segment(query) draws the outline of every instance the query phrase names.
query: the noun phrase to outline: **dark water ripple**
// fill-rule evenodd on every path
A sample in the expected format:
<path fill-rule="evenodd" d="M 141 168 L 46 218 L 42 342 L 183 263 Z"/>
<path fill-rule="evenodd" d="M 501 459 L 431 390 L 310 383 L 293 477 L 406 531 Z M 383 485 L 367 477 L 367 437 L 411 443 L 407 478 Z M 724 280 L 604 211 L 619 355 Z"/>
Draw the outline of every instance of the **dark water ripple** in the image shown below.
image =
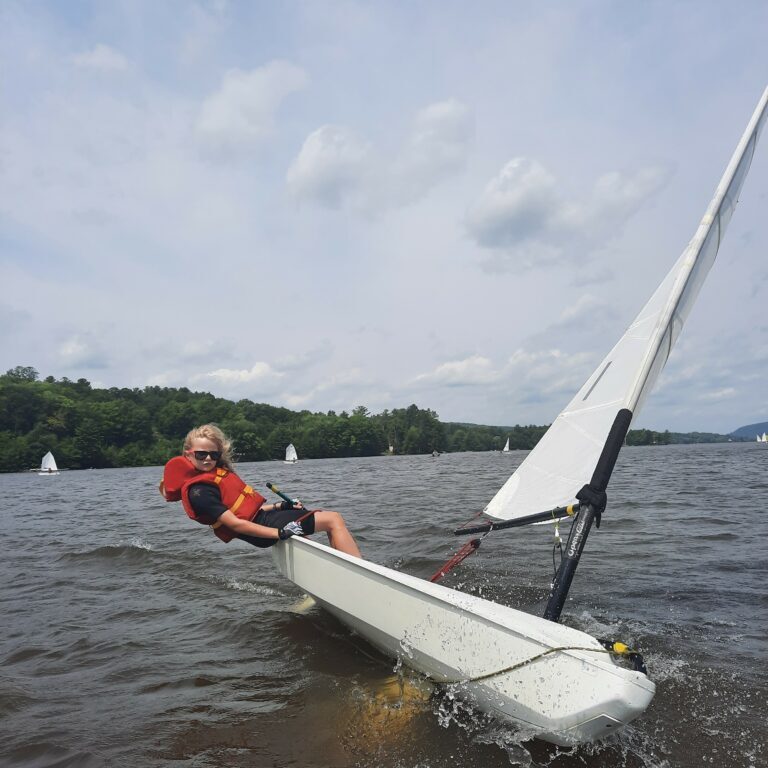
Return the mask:
<path fill-rule="evenodd" d="M 600 530 L 592 534 L 564 613 L 565 622 L 599 636 L 617 636 L 643 650 L 658 692 L 645 717 L 607 743 L 567 751 L 524 739 L 511 728 L 477 716 L 446 692 L 424 687 L 320 610 L 293 612 L 300 593 L 273 571 L 269 555 L 236 542 L 226 547 L 157 495 L 158 468 L 70 472 L 58 476 L 2 475 L 4 539 L 0 570 L 0 764 L 11 766 L 194 766 L 260 766 L 425 768 L 514 766 L 664 768 L 706 765 L 751 768 L 767 766 L 768 546 L 763 524 L 768 493 L 768 449 L 755 445 L 638 447 L 622 451 L 610 489 L 610 504 Z M 450 532 L 481 509 L 524 456 L 524 452 L 324 461 L 241 465 L 241 473 L 261 489 L 270 480 L 315 506 L 342 510 L 368 556 L 391 567 L 428 578 L 462 541 Z M 480 552 L 447 578 L 447 585 L 538 614 L 544 609 L 553 568 L 551 529 L 538 527 L 488 536 Z"/>

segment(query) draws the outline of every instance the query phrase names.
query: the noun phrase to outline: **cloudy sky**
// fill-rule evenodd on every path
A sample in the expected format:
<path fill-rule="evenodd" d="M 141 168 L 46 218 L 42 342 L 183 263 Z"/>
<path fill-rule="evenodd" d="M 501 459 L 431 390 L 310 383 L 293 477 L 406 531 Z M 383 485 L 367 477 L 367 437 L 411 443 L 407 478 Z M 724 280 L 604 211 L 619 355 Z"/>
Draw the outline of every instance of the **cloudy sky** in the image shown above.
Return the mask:
<path fill-rule="evenodd" d="M 3 2 L 0 23 L 0 323 L 0 368 L 31 364 L 43 375 L 85 377 L 99 386 L 178 385 L 302 410 L 430 406 L 445 420 L 505 424 L 550 422 L 613 345 L 691 238 L 768 79 L 768 3 L 756 2 L 478 2 L 42 2 Z M 718 258 L 656 391 L 635 424 L 657 429 L 727 431 L 768 417 L 768 137 L 764 136 Z"/>

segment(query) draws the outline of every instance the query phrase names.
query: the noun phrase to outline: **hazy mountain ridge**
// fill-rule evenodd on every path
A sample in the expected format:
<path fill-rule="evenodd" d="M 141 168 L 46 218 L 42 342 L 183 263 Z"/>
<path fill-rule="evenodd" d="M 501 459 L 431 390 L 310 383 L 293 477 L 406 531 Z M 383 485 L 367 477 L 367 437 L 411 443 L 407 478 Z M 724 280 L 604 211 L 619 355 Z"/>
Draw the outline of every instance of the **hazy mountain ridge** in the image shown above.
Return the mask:
<path fill-rule="evenodd" d="M 746 439 L 755 440 L 756 436 L 764 433 L 768 433 L 768 421 L 765 421 L 740 427 L 732 432 L 729 436 L 735 439 Z"/>

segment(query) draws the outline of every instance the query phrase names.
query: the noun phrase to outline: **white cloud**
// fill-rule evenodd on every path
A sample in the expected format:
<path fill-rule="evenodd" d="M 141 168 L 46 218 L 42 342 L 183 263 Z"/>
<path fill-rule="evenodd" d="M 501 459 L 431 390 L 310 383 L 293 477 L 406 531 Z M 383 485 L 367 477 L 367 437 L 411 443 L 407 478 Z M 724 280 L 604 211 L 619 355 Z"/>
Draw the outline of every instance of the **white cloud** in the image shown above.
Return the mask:
<path fill-rule="evenodd" d="M 168 371 L 152 375 L 147 377 L 146 382 L 146 386 L 155 386 L 166 387 L 173 386 L 177 379 L 175 372 Z"/>
<path fill-rule="evenodd" d="M 235 352 L 231 341 L 218 339 L 209 339 L 205 340 L 195 339 L 189 339 L 179 345 L 175 353 L 175 358 L 184 363 L 210 363 L 217 358 L 232 358 Z M 162 350 L 153 350 L 156 354 Z"/>
<path fill-rule="evenodd" d="M 178 44 L 178 48 L 180 60 L 186 65 L 199 65 L 203 66 L 214 57 L 217 49 L 224 41 L 224 34 L 229 31 L 231 18 L 230 9 L 227 2 L 217 2 L 186 4 L 187 22 L 181 31 L 182 37 Z"/>
<path fill-rule="evenodd" d="M 273 61 L 249 72 L 234 68 L 225 73 L 220 88 L 205 100 L 201 107 L 197 122 L 197 130 L 200 136 L 216 149 L 229 149 L 252 146 L 273 133 L 275 116 L 283 101 L 291 94 L 304 88 L 308 81 L 306 73 L 300 68 L 286 61 Z"/>
<path fill-rule="evenodd" d="M 95 369 L 106 368 L 109 363 L 108 355 L 100 348 L 100 344 L 96 341 L 86 338 L 81 335 L 73 335 L 60 344 L 57 350 L 58 358 L 61 364 L 67 368 L 80 368 Z"/>
<path fill-rule="evenodd" d="M 498 380 L 500 375 L 494 368 L 491 360 L 480 355 L 474 355 L 465 359 L 446 362 L 439 365 L 431 372 L 418 375 L 414 381 L 421 383 L 430 383 L 451 386 L 464 386 L 490 383 Z"/>
<path fill-rule="evenodd" d="M 699 398 L 703 400 L 716 401 L 733 398 L 737 394 L 737 390 L 733 387 L 725 387 L 720 389 L 704 393 Z"/>
<path fill-rule="evenodd" d="M 121 72 L 129 70 L 129 62 L 123 55 L 114 49 L 104 44 L 97 44 L 93 49 L 73 56 L 72 60 L 76 66 L 83 68 L 96 70 L 104 72 Z"/>
<path fill-rule="evenodd" d="M 553 321 L 530 335 L 526 343 L 527 347 L 537 349 L 576 349 L 588 347 L 607 352 L 622 332 L 622 319 L 616 309 L 601 296 L 600 298 L 588 293 L 578 294 L 569 297 L 559 314 Z"/>
<path fill-rule="evenodd" d="M 283 399 L 285 406 L 291 409 L 303 409 L 311 403 L 316 393 L 313 389 L 312 391 L 301 394 L 292 394 L 286 395 Z"/>
<path fill-rule="evenodd" d="M 551 363 L 555 362 L 559 364 L 570 359 L 567 354 L 558 349 L 550 349 L 535 351 L 530 351 L 523 348 L 519 348 L 512 353 L 507 362 L 508 366 L 524 368 L 528 370 L 538 367 L 544 364 L 549 368 Z"/>
<path fill-rule="evenodd" d="M 605 304 L 590 294 L 581 294 L 574 303 L 566 306 L 562 311 L 560 315 L 560 323 L 565 323 L 572 324 L 579 321 L 586 320 L 592 320 L 596 312 L 604 310 Z"/>
<path fill-rule="evenodd" d="M 13 328 L 17 330 L 23 325 L 28 325 L 32 319 L 33 315 L 28 311 L 0 304 L 0 327 L 5 328 Z"/>
<path fill-rule="evenodd" d="M 324 393 L 332 392 L 336 407 L 349 407 L 349 390 L 353 390 L 357 393 L 371 385 L 370 379 L 365 376 L 360 368 L 351 368 L 344 370 L 338 370 L 326 378 L 321 378 L 317 384 L 309 390 L 302 393 L 297 392 L 284 394 L 281 399 L 288 408 L 304 408 L 309 407 L 314 403 L 317 408 L 317 398 Z"/>
<path fill-rule="evenodd" d="M 371 169 L 370 146 L 350 130 L 342 126 L 325 125 L 316 130 L 307 137 L 298 155 L 289 168 L 286 179 L 289 188 L 297 197 L 309 199 L 327 208 L 338 208 L 345 202 L 352 199 L 360 193 Z"/>
<path fill-rule="evenodd" d="M 426 106 L 417 114 L 412 131 L 393 166 L 391 183 L 395 200 L 404 202 L 419 198 L 435 185 L 453 176 L 464 168 L 474 134 L 474 120 L 469 108 L 457 100 L 451 99 Z"/>
<path fill-rule="evenodd" d="M 669 180 L 671 170 L 658 166 L 650 166 L 633 173 L 615 171 L 607 173 L 598 178 L 589 198 L 584 202 L 566 204 L 558 213 L 558 226 L 565 232 L 584 232 L 597 227 L 603 233 L 607 227 L 618 226 L 635 213 L 650 198 L 661 190 Z"/>
<path fill-rule="evenodd" d="M 505 376 L 515 381 L 517 388 L 529 398 L 533 395 L 537 398 L 542 394 L 550 394 L 564 392 L 575 393 L 587 378 L 594 363 L 592 355 L 585 353 L 568 354 L 558 349 L 548 349 L 532 351 L 520 348 L 511 355 L 505 368 Z"/>
<path fill-rule="evenodd" d="M 622 224 L 666 184 L 670 172 L 660 167 L 644 168 L 635 173 L 610 172 L 600 177 L 586 199 L 577 201 L 564 198 L 559 191 L 560 183 L 542 164 L 532 158 L 518 157 L 509 161 L 487 185 L 468 212 L 466 222 L 467 231 L 481 247 L 502 253 L 489 259 L 486 266 L 493 271 L 501 271 L 514 263 L 528 266 L 561 258 L 566 250 L 572 258 L 582 253 L 585 244 L 596 244 L 617 233 Z"/>
<path fill-rule="evenodd" d="M 228 385 L 237 385 L 259 383 L 265 381 L 270 381 L 283 376 L 284 374 L 272 368 L 268 363 L 262 362 L 257 362 L 249 369 L 236 369 L 222 368 L 212 371 L 194 376 L 192 381 L 197 381 L 212 380 L 219 384 Z"/>
<path fill-rule="evenodd" d="M 461 171 L 465 165 L 474 130 L 473 120 L 469 107 L 454 99 L 429 105 L 418 112 L 412 129 L 399 146 L 389 152 L 367 140 L 348 127 L 340 125 L 325 125 L 310 133 L 289 169 L 286 178 L 289 189 L 299 198 L 306 199 L 324 207 L 336 209 L 348 205 L 356 209 L 371 210 L 404 206 L 426 195 L 430 189 Z"/>
<path fill-rule="evenodd" d="M 411 381 L 409 389 L 401 389 L 400 396 L 421 397 L 428 387 L 430 405 L 447 420 L 463 420 L 455 408 L 458 402 L 475 402 L 487 415 L 471 420 L 489 424 L 522 423 L 549 423 L 583 383 L 595 363 L 591 355 L 586 353 L 568 354 L 556 348 L 539 348 L 532 350 L 520 347 L 506 360 L 497 360 L 478 354 L 438 365 L 432 371 L 421 374 Z"/>
<path fill-rule="evenodd" d="M 54 86 L 29 101 L 25 110 L 9 110 L 0 138 L 3 157 L 3 189 L 8 193 L 0 196 L 0 211 L 14 225 L 34 234 L 34 242 L 48 241 L 48 249 L 60 258 L 92 261 L 95 269 L 124 272 L 135 262 L 163 253 L 171 264 L 179 254 L 233 252 L 232 242 L 240 244 L 254 229 L 253 201 L 246 193 L 250 191 L 241 168 L 204 160 L 194 139 L 196 104 L 182 94 L 156 88 L 142 79 L 132 80 L 119 89 L 93 85 L 90 80 L 74 90 Z M 47 222 L 45 229 L 38 226 L 41 219 Z"/>
<path fill-rule="evenodd" d="M 480 197 L 468 214 L 468 228 L 479 244 L 489 248 L 509 248 L 529 239 L 541 237 L 552 228 L 561 204 L 557 195 L 556 179 L 537 161 L 521 157 L 509 161 L 493 179 L 487 184 Z"/>
<path fill-rule="evenodd" d="M 334 348 L 329 340 L 323 339 L 316 346 L 301 353 L 291 354 L 283 356 L 276 361 L 276 365 L 280 370 L 288 372 L 299 371 L 305 371 L 313 367 L 318 364 L 329 360 L 333 353 Z"/>

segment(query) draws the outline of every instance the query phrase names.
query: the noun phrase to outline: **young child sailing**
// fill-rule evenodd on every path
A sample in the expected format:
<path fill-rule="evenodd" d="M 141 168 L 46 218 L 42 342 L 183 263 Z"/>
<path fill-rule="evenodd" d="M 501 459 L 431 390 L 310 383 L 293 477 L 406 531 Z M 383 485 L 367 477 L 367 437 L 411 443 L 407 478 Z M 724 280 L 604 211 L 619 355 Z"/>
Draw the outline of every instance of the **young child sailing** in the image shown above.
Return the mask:
<path fill-rule="evenodd" d="M 356 557 L 362 556 L 340 513 L 334 511 L 318 510 L 300 520 L 306 514 L 301 503 L 281 502 L 267 505 L 266 499 L 245 483 L 233 470 L 232 443 L 217 425 L 206 424 L 190 430 L 184 441 L 182 455 L 173 458 L 165 466 L 163 479 L 160 484 L 160 492 L 167 501 L 181 501 L 188 516 L 200 524 L 211 526 L 215 534 L 225 543 L 237 538 L 258 547 L 267 547 L 295 535 L 310 535 L 318 531 L 326 532 L 332 548 Z"/>

